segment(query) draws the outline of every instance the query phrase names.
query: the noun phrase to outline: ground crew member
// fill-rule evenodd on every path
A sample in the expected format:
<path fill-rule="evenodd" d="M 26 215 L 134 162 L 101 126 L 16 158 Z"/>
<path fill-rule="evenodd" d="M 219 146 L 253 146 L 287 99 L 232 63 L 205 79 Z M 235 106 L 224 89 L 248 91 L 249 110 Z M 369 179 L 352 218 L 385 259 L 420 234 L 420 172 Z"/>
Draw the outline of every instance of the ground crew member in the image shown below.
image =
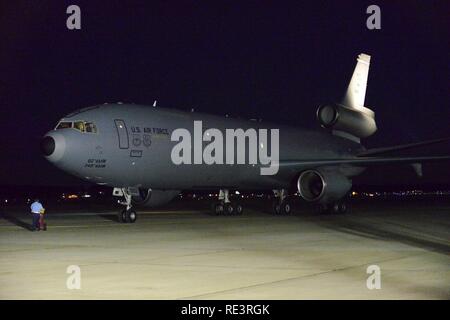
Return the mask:
<path fill-rule="evenodd" d="M 32 218 L 32 231 L 39 231 L 40 229 L 39 223 L 41 216 L 40 212 L 44 209 L 42 205 L 39 201 L 39 199 L 35 199 L 30 208 L 31 208 Z"/>

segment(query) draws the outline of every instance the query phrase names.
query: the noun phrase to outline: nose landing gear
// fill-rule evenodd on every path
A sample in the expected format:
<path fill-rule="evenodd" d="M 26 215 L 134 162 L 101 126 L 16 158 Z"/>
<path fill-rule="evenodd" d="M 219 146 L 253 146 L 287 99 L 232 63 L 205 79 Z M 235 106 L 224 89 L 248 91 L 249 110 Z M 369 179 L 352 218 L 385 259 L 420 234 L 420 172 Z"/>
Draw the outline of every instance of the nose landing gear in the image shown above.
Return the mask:
<path fill-rule="evenodd" d="M 132 197 L 130 193 L 127 188 L 114 188 L 113 195 L 118 196 L 123 196 L 126 200 L 119 203 L 123 205 L 124 205 L 126 209 L 124 209 L 118 213 L 118 221 L 122 223 L 132 223 L 136 222 L 137 218 L 137 213 L 132 207 Z"/>
<path fill-rule="evenodd" d="M 137 214 L 135 210 L 131 209 L 127 210 L 128 209 L 123 209 L 120 213 L 119 211 L 118 217 L 119 222 L 124 223 L 132 223 L 136 222 L 137 218 Z"/>

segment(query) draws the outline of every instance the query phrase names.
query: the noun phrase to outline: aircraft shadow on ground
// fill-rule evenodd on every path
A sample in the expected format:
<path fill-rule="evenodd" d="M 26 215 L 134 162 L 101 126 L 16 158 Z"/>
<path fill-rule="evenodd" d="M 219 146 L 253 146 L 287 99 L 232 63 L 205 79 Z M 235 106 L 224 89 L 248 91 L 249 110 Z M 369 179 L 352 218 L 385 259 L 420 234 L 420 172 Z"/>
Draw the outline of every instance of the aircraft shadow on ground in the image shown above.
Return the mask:
<path fill-rule="evenodd" d="M 404 233 L 400 230 L 390 230 L 382 229 L 376 226 L 369 224 L 345 220 L 339 221 L 329 221 L 323 224 L 326 227 L 341 232 L 362 237 L 373 239 L 395 241 L 408 245 L 436 252 L 447 255 L 450 254 L 450 245 L 437 241 L 433 241 L 429 239 L 422 238 L 419 236 Z"/>
<path fill-rule="evenodd" d="M 31 231 L 32 229 L 32 224 L 23 221 L 16 216 L 11 214 L 5 213 L 7 212 L 2 211 L 1 213 L 0 211 L 0 217 L 11 223 L 24 229 L 27 230 Z M 31 221 L 31 216 L 30 219 Z"/>

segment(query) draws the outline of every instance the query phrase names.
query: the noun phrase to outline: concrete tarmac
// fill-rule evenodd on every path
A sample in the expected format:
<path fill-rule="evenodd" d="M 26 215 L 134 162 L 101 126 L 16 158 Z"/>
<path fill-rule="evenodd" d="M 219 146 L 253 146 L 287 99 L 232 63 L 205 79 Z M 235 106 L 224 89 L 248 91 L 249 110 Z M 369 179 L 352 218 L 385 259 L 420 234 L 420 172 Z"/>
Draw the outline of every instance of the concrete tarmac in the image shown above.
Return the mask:
<path fill-rule="evenodd" d="M 247 206 L 243 216 L 212 216 L 206 210 L 190 209 L 188 205 L 179 210 L 156 210 L 141 212 L 135 224 L 121 224 L 116 221 L 116 211 L 97 213 L 82 211 L 48 213 L 49 231 L 31 232 L 26 229 L 32 218 L 16 209 L 3 208 L 0 223 L 0 299 L 450 299 L 450 205 L 392 204 L 358 204 L 347 215 L 319 215 L 300 208 L 290 216 L 275 216 Z M 80 266 L 81 289 L 67 289 L 67 268 L 72 265 Z M 380 269 L 381 289 L 367 289 L 367 267 L 376 264 Z"/>

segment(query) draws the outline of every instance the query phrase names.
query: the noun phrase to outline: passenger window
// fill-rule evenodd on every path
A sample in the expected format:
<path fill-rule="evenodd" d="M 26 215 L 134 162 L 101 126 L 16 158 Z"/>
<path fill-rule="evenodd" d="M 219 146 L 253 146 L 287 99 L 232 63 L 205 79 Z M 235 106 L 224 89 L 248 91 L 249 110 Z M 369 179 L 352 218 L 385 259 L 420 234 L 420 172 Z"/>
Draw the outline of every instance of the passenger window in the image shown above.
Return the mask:
<path fill-rule="evenodd" d="M 61 122 L 57 125 L 56 129 L 61 129 L 72 128 L 72 122 Z"/>
<path fill-rule="evenodd" d="M 91 133 L 97 133 L 97 129 L 94 123 L 90 122 L 86 122 L 88 123 L 85 123 L 85 126 L 86 132 Z"/>
<path fill-rule="evenodd" d="M 74 124 L 74 128 L 84 133 L 85 131 L 85 125 L 83 121 L 76 121 Z"/>

